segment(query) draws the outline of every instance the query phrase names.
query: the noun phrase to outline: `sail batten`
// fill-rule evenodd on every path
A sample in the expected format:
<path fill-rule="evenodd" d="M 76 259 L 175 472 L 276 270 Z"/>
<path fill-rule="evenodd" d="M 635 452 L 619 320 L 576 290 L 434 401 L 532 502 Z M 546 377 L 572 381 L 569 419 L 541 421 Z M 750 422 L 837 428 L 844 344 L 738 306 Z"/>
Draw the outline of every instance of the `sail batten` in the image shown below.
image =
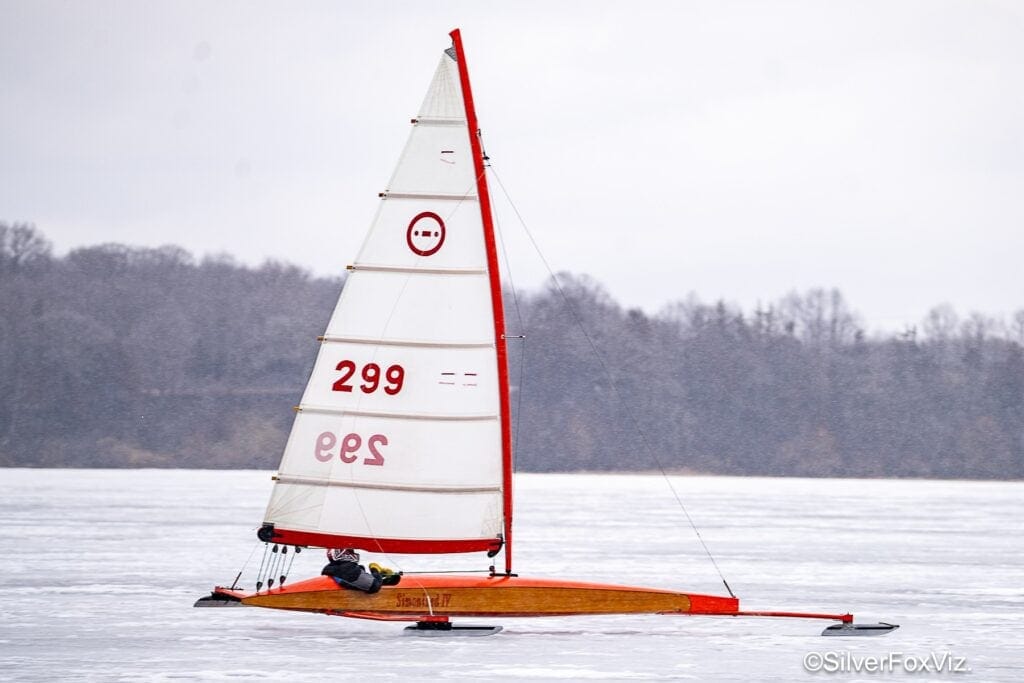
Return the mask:
<path fill-rule="evenodd" d="M 378 194 L 381 199 L 389 199 L 393 200 L 402 199 L 429 200 L 456 201 L 478 201 L 478 196 L 471 194 L 447 194 L 433 193 L 397 192 L 385 191 Z"/>
<path fill-rule="evenodd" d="M 488 487 L 476 487 L 470 486 L 454 487 L 415 485 L 390 485 L 315 479 L 290 476 L 284 476 L 278 475 L 277 480 L 284 483 L 308 486 L 322 486 L 356 488 L 395 491 L 406 491 L 448 494 L 465 494 L 489 492 L 499 492 L 501 488 L 496 486 Z"/>
<path fill-rule="evenodd" d="M 465 126 L 467 123 L 464 118 L 437 118 L 419 117 L 413 120 L 413 123 L 418 125 L 437 126 Z"/>
<path fill-rule="evenodd" d="M 344 415 L 356 417 L 374 417 L 387 419 L 410 420 L 443 421 L 493 421 L 500 417 L 496 414 L 449 414 L 427 413 L 401 413 L 350 409 L 300 405 L 297 409 L 302 412 L 326 414 L 342 416 Z"/>
<path fill-rule="evenodd" d="M 487 275 L 486 269 L 480 268 L 440 268 L 384 265 L 372 264 L 362 264 L 356 263 L 351 266 L 350 270 L 354 271 L 375 272 L 383 272 L 430 275 Z"/>
<path fill-rule="evenodd" d="M 485 184 L 480 184 L 481 163 L 474 116 L 465 98 L 468 84 L 455 61 L 443 54 L 407 141 L 324 332 L 309 381 L 298 408 L 263 521 L 275 541 L 308 545 L 345 544 L 369 550 L 431 553 L 493 551 L 508 534 L 508 408 L 500 286 Z"/>
<path fill-rule="evenodd" d="M 330 343 L 363 344 L 386 346 L 461 349 L 484 348 L 493 348 L 493 341 L 470 342 L 439 342 L 405 339 L 365 338 L 324 335 L 319 337 L 318 341 Z"/>

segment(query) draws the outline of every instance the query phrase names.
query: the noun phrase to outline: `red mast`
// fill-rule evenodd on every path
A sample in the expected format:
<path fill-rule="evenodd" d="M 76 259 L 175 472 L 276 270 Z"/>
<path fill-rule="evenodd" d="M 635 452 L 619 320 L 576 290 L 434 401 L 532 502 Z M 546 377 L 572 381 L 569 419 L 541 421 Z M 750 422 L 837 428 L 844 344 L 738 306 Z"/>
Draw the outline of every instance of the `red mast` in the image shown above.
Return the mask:
<path fill-rule="evenodd" d="M 475 111 L 465 56 L 459 29 L 450 32 L 455 52 L 469 133 L 477 185 L 477 193 L 480 205 L 491 290 L 491 299 L 495 330 L 495 343 L 497 359 L 502 447 L 504 539 L 505 568 L 507 575 L 512 572 L 512 463 L 511 440 L 511 417 L 508 370 L 502 292 L 490 201 L 479 129 Z"/>

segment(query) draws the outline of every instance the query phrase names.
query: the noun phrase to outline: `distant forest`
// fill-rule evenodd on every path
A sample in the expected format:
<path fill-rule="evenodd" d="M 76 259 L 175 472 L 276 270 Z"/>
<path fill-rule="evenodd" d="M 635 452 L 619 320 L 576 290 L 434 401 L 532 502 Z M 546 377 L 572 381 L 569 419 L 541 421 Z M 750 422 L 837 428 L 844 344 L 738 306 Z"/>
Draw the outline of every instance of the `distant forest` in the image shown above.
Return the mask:
<path fill-rule="evenodd" d="M 974 314 L 961 318 L 949 306 L 936 306 L 918 326 L 895 334 L 868 334 L 838 291 L 811 290 L 747 312 L 721 302 L 707 304 L 690 295 L 653 316 L 619 306 L 593 279 L 563 273 L 540 290 L 506 295 L 508 332 L 526 338 L 510 340 L 517 471 L 666 471 L 753 475 L 1016 479 L 1024 477 L 1024 308 L 1007 321 Z M 49 242 L 32 225 L 0 225 L 0 466 L 79 467 L 275 468 L 317 349 L 316 336 L 323 331 L 344 279 L 318 278 L 295 266 L 272 262 L 250 269 L 223 255 L 197 259 L 179 247 L 140 248 L 108 243 L 54 256 Z"/>

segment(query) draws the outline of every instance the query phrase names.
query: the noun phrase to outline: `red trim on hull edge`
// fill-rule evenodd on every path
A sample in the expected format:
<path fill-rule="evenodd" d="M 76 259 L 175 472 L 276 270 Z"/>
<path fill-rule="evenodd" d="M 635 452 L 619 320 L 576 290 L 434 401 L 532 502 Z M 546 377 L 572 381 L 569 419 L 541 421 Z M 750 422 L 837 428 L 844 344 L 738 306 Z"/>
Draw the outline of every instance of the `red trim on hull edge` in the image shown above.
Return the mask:
<path fill-rule="evenodd" d="M 690 607 L 689 614 L 707 614 L 711 615 L 722 614 L 734 614 L 738 612 L 739 608 L 739 599 L 734 597 L 713 596 L 698 594 L 688 594 L 690 598 Z"/>
<path fill-rule="evenodd" d="M 389 552 L 407 554 L 437 554 L 491 551 L 500 548 L 502 542 L 496 538 L 472 539 L 428 540 L 408 539 L 385 539 L 316 533 L 275 528 L 271 540 L 275 543 L 300 546 L 311 546 L 327 548 L 342 548 L 349 547 L 370 552 Z"/>

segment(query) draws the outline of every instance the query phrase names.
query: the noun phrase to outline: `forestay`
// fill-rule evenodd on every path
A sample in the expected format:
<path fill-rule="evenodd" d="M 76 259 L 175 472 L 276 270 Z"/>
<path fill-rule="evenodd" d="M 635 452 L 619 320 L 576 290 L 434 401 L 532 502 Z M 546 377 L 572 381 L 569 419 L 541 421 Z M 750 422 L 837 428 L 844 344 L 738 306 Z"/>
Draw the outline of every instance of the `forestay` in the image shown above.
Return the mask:
<path fill-rule="evenodd" d="M 477 146 L 474 116 L 463 100 L 463 89 L 454 49 L 444 53 L 404 150 L 332 315 L 289 436 L 260 537 L 290 544 L 357 547 L 372 551 L 431 553 L 494 550 L 501 545 L 506 513 L 501 391 L 505 360 L 497 347 L 503 343 L 498 278 L 494 272 L 493 239 L 480 208 L 482 162 L 473 158 Z"/>

